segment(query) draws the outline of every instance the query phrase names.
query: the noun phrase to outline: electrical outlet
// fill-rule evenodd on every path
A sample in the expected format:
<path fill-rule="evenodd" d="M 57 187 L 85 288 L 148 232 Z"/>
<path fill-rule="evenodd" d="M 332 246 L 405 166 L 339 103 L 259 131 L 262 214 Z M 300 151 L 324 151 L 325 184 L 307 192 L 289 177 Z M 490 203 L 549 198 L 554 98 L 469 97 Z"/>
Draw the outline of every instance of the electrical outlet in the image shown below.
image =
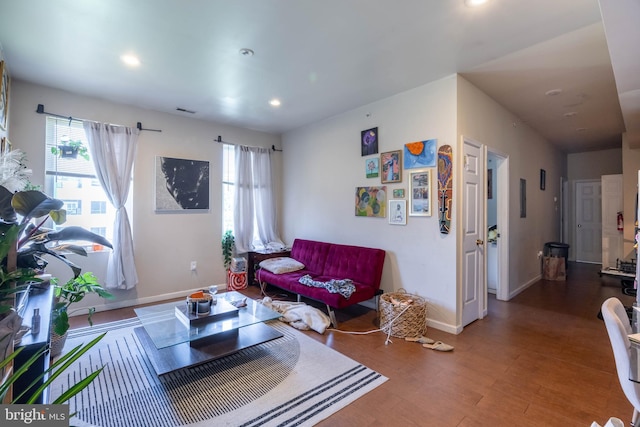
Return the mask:
<path fill-rule="evenodd" d="M 197 262 L 195 261 L 191 261 L 190 266 L 190 270 L 192 271 L 196 271 L 197 267 Z"/>
<path fill-rule="evenodd" d="M 542 251 L 538 251 L 538 255 L 537 253 L 538 258 L 542 258 L 543 257 L 543 253 Z"/>

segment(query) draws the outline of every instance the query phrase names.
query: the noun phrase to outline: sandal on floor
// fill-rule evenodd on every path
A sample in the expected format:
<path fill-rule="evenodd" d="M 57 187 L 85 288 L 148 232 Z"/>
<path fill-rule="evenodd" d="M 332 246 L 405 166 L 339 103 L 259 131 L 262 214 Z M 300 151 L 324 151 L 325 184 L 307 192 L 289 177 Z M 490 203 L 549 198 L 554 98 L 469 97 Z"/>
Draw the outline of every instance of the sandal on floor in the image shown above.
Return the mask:
<path fill-rule="evenodd" d="M 418 336 L 420 337 L 405 337 L 405 340 L 409 342 L 417 342 L 423 344 L 431 344 L 435 343 L 435 340 L 422 336 Z"/>
<path fill-rule="evenodd" d="M 423 347 L 434 350 L 439 351 L 446 352 L 454 350 L 454 347 L 450 345 L 444 343 L 440 341 L 438 341 L 432 344 L 423 344 Z"/>

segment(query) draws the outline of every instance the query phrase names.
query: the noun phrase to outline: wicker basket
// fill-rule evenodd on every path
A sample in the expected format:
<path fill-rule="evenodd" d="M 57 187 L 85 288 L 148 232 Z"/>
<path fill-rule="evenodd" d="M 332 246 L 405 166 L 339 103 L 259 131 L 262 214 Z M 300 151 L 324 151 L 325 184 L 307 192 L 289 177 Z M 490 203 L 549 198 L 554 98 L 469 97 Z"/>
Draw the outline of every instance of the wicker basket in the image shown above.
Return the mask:
<path fill-rule="evenodd" d="M 390 331 L 390 335 L 397 338 L 416 337 L 426 334 L 427 327 L 426 323 L 427 317 L 427 304 L 425 299 L 421 297 L 407 293 L 403 290 L 396 292 L 382 294 L 379 299 L 380 329 L 387 333 Z"/>

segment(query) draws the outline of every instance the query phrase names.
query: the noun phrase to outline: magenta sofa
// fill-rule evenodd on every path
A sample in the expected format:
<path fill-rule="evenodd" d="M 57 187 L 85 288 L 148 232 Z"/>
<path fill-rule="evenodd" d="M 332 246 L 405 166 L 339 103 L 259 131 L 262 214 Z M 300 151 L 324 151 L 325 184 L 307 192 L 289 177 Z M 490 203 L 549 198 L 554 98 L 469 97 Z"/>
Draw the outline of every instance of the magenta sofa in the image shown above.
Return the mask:
<path fill-rule="evenodd" d="M 298 301 L 303 296 L 326 304 L 332 323 L 337 326 L 332 308 L 339 309 L 373 298 L 381 293 L 380 284 L 386 251 L 379 249 L 299 239 L 295 239 L 291 249 L 291 257 L 305 265 L 302 270 L 280 274 L 275 274 L 264 269 L 259 269 L 256 275 L 261 285 L 267 283 L 289 291 L 298 295 Z M 351 279 L 356 289 L 348 299 L 336 293 L 330 293 L 326 289 L 307 286 L 299 283 L 299 279 L 307 274 L 317 281 L 325 282 L 331 279 Z"/>

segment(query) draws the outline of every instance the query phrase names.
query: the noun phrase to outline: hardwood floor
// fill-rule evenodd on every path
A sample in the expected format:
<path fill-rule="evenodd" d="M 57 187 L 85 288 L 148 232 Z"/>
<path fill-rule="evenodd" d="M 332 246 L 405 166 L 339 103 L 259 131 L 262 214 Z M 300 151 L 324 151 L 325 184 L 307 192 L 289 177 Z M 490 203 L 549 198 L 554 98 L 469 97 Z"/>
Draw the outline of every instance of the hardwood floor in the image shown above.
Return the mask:
<path fill-rule="evenodd" d="M 394 337 L 392 344 L 385 345 L 385 334 L 351 335 L 328 331 L 323 335 L 306 331 L 308 336 L 331 347 L 388 377 L 387 382 L 321 423 L 325 426 L 588 426 L 594 421 L 604 426 L 609 417 L 617 417 L 628 423 L 631 418 L 632 408 L 625 398 L 616 376 L 613 356 L 604 324 L 597 316 L 601 303 L 610 296 L 617 296 L 626 305 L 633 304 L 633 298 L 622 294 L 619 280 L 609 277 L 599 278 L 599 265 L 571 263 L 569 269 L 569 279 L 565 282 L 540 281 L 508 302 L 498 301 L 490 295 L 488 316 L 469 325 L 457 337 L 431 328 L 427 336 L 455 346 L 452 353 L 436 352 Z M 348 331 L 370 330 L 377 327 L 376 312 L 359 306 L 337 313 L 340 329 Z M 135 316 L 132 308 L 96 313 L 93 322 L 100 323 Z M 249 297 L 260 298 L 258 288 L 252 286 L 245 292 Z M 82 318 L 73 318 L 72 327 L 81 326 L 87 321 Z M 269 287 L 269 293 L 279 291 Z"/>

